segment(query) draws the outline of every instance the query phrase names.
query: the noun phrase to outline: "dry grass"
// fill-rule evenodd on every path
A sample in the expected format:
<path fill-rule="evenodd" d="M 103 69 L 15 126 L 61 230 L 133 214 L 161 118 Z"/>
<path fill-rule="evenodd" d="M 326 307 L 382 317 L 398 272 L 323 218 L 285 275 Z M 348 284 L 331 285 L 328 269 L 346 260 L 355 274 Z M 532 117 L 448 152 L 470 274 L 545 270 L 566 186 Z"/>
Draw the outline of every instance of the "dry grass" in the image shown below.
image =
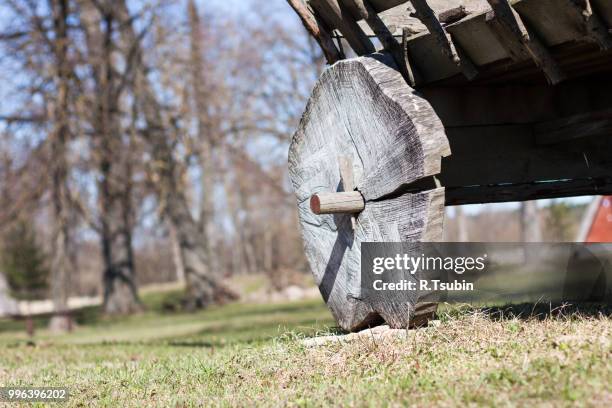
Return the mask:
<path fill-rule="evenodd" d="M 242 356 L 243 367 L 259 366 L 258 370 L 238 369 L 237 375 L 240 380 L 228 395 L 244 395 L 240 391 L 244 385 L 261 390 L 272 405 L 284 405 L 289 402 L 299 405 L 333 405 L 370 406 L 381 405 L 448 406 L 465 405 L 508 406 L 540 405 L 549 406 L 600 406 L 612 403 L 611 324 L 609 317 L 576 313 L 521 318 L 478 309 L 445 315 L 440 325 L 411 331 L 400 338 L 380 338 L 364 336 L 350 343 L 331 343 L 315 348 L 304 348 L 288 345 L 266 348 L 263 360 L 269 362 L 262 368 L 261 356 Z M 252 401 L 262 402 L 258 394 Z"/>
<path fill-rule="evenodd" d="M 600 308 L 556 309 L 551 313 L 548 307 L 505 308 L 485 310 L 466 307 L 441 313 L 439 324 L 407 332 L 406 336 L 381 339 L 365 336 L 349 343 L 332 342 L 323 346 L 306 348 L 303 343 L 304 332 L 312 331 L 312 326 L 305 325 L 300 308 L 290 309 L 286 304 L 279 318 L 297 322 L 268 340 L 250 341 L 243 338 L 225 345 L 205 341 L 206 330 L 191 335 L 188 342 L 177 338 L 153 339 L 100 343 L 79 346 L 46 339 L 32 348 L 16 342 L 8 345 L 0 357 L 0 383 L 39 384 L 68 384 L 73 391 L 70 405 L 177 406 L 217 405 L 224 406 L 403 406 L 455 406 L 459 405 L 490 406 L 610 406 L 612 402 L 612 323 L 609 310 Z M 263 317 L 245 307 L 242 316 L 237 309 L 225 316 L 229 326 L 247 329 L 250 320 Z M 221 330 L 214 335 L 230 337 L 237 332 Z M 304 302 L 306 311 L 312 316 L 313 306 Z M 273 314 L 272 309 L 261 309 L 262 314 Z"/>

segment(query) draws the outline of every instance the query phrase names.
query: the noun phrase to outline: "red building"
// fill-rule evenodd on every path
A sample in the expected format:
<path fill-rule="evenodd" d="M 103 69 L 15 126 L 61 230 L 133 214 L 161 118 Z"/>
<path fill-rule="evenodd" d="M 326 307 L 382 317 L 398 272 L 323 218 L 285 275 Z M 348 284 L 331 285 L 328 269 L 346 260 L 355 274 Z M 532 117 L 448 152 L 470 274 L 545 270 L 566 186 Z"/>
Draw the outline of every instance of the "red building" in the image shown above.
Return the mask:
<path fill-rule="evenodd" d="M 581 233 L 580 241 L 589 242 L 612 242 L 612 196 L 602 196 L 597 198 L 596 198 L 587 211 L 583 226 Z"/>

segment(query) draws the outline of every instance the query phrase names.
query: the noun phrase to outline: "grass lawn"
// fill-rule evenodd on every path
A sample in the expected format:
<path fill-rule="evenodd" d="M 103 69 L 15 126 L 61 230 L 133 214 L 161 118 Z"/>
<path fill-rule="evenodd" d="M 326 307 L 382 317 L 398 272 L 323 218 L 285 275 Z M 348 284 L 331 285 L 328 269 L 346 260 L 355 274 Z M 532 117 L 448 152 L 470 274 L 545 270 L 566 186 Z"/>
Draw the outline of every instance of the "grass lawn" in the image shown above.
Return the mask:
<path fill-rule="evenodd" d="M 439 324 L 409 332 L 405 338 L 376 339 L 365 336 L 351 343 L 336 342 L 307 349 L 299 339 L 319 333 L 335 332 L 330 314 L 320 300 L 270 305 L 233 304 L 192 314 L 163 312 L 164 295 L 149 294 L 145 298 L 149 311 L 141 315 L 115 320 L 101 318 L 94 307 L 79 315 L 80 326 L 73 334 L 56 336 L 39 329 L 32 343 L 20 331 L 22 323 L 0 321 L 0 385 L 43 386 L 69 386 L 71 394 L 69 405 L 142 406 L 251 406 L 255 404 L 270 406 L 379 406 L 453 406 L 457 405 L 520 406 L 539 404 L 549 406 L 612 406 L 612 320 L 608 309 L 559 310 L 551 315 L 547 307 L 487 310 L 466 308 L 441 311 Z"/>

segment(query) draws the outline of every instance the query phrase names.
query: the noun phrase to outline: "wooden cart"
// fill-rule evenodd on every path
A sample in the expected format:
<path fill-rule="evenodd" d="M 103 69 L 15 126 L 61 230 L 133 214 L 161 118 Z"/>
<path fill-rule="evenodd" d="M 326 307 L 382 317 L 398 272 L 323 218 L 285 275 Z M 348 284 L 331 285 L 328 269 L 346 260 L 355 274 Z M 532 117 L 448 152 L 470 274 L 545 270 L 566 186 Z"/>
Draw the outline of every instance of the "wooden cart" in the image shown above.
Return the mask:
<path fill-rule="evenodd" d="M 398 309 L 396 305 L 374 306 L 359 299 L 361 241 L 434 241 L 442 239 L 444 206 L 612 193 L 612 0 L 468 0 L 464 1 L 418 0 L 288 0 L 323 50 L 330 64 L 316 85 L 290 147 L 289 170 L 297 197 L 306 254 L 324 299 L 341 327 L 354 331 L 383 320 L 395 327 L 407 327 L 432 312 L 432 305 L 419 305 L 419 298 Z M 341 37 L 353 50 L 339 48 Z"/>

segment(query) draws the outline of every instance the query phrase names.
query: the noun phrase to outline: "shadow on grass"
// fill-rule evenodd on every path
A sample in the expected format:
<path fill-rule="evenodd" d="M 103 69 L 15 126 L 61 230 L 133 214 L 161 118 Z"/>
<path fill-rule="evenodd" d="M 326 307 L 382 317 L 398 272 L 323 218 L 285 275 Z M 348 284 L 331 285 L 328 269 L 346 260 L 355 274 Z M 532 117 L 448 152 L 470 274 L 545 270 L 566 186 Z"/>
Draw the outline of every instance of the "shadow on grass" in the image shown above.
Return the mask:
<path fill-rule="evenodd" d="M 179 339 L 167 340 L 166 345 L 180 347 L 218 347 L 226 345 L 239 343 L 244 344 L 252 344 L 267 341 L 273 338 L 291 338 L 311 336 L 323 332 L 327 334 L 335 334 L 342 333 L 341 329 L 336 327 L 330 327 L 327 321 L 323 321 L 319 322 L 310 318 L 306 318 L 284 322 L 258 322 L 251 324 L 246 322 L 242 323 L 231 322 L 222 323 L 202 330 L 195 334 L 189 335 Z"/>
<path fill-rule="evenodd" d="M 454 308 L 451 306 L 446 312 L 447 317 L 456 317 L 466 313 L 479 313 L 483 316 L 493 321 L 497 321 L 510 319 L 531 320 L 562 319 L 603 318 L 608 318 L 612 317 L 612 305 L 599 303 L 546 303 L 527 302 L 523 303 L 489 306 L 459 306 Z"/>

